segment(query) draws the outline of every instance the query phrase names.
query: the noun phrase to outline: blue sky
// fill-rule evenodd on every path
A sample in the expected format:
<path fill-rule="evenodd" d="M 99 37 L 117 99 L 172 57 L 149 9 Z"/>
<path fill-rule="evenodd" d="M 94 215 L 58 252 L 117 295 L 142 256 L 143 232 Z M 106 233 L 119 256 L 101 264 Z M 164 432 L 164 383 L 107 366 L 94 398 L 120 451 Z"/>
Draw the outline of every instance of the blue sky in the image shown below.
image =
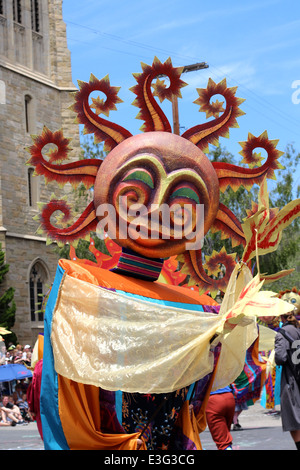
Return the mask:
<path fill-rule="evenodd" d="M 182 97 L 179 101 L 179 118 L 182 131 L 205 121 L 205 113 L 199 113 L 199 107 L 192 102 L 199 97 L 195 88 L 205 88 L 209 77 L 217 82 L 226 77 L 228 86 L 238 86 L 237 96 L 247 100 L 240 107 L 247 114 L 239 118 L 239 129 L 230 129 L 230 139 L 220 138 L 220 144 L 240 159 L 238 152 L 242 149 L 237 142 L 246 140 L 249 132 L 257 136 L 267 129 L 270 139 L 280 139 L 277 148 L 284 151 L 291 142 L 300 153 L 300 0 L 205 1 L 201 0 L 126 0 L 84 0 L 63 0 L 63 17 L 67 27 L 68 46 L 71 53 L 73 81 L 76 86 L 78 80 L 88 81 L 91 73 L 100 79 L 109 74 L 111 86 L 121 86 L 119 97 L 124 101 L 110 115 L 111 120 L 120 124 L 132 133 L 138 133 L 142 122 L 135 119 L 138 109 L 131 105 L 135 95 L 128 89 L 137 83 L 131 73 L 141 72 L 141 61 L 151 65 L 155 55 L 163 62 L 170 56 L 175 67 L 204 61 L 209 65 L 209 69 L 183 74 L 182 79 L 190 85 L 182 89 Z M 171 104 L 163 102 L 163 109 L 171 121 Z M 298 177 L 296 183 L 300 184 Z"/>

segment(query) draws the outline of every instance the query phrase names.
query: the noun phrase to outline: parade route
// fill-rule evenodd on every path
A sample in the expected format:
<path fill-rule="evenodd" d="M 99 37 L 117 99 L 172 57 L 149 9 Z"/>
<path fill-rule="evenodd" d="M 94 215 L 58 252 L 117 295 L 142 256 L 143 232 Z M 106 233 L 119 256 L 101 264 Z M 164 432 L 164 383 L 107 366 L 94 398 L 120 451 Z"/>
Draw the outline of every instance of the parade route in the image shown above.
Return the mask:
<path fill-rule="evenodd" d="M 266 414 L 266 410 L 258 403 L 254 405 L 240 415 L 239 421 L 243 430 L 232 432 L 233 440 L 233 450 L 264 450 L 268 451 L 277 450 L 295 450 L 295 446 L 289 434 L 282 432 L 280 415 L 274 415 Z M 44 450 L 44 446 L 37 429 L 36 423 L 31 423 L 27 426 L 5 427 L 0 427 L 0 450 L 32 450 Z M 200 436 L 202 444 L 205 450 L 216 450 L 216 446 L 212 440 L 208 427 Z"/>
<path fill-rule="evenodd" d="M 41 439 L 35 421 L 25 426 L 4 427 L 0 427 L 0 450 L 44 450 L 43 443 Z"/>
<path fill-rule="evenodd" d="M 289 433 L 282 431 L 280 414 L 267 414 L 267 410 L 265 409 L 257 402 L 257 403 L 249 407 L 248 410 L 242 412 L 239 418 L 239 422 L 242 427 L 242 430 L 231 432 L 233 439 L 233 450 L 264 450 L 268 451 L 277 450 L 296 450 L 295 446 L 291 438 Z M 206 450 L 215 450 L 216 447 L 212 439 L 208 428 L 201 434 L 201 443 Z M 281 409 L 277 405 L 276 409 Z"/>

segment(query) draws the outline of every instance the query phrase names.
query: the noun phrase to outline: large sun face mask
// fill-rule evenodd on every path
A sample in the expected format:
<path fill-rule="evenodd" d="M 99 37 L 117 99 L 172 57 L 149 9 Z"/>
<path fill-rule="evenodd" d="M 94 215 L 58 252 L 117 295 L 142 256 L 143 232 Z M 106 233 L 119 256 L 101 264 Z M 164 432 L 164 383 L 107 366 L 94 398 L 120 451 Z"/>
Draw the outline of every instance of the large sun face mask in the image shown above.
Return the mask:
<path fill-rule="evenodd" d="M 197 224 L 206 234 L 215 219 L 218 210 L 219 200 L 218 179 L 212 165 L 202 151 L 190 142 L 176 135 L 163 132 L 150 132 L 128 138 L 111 151 L 102 164 L 95 181 L 94 203 L 96 208 L 105 209 L 107 203 L 114 208 L 105 220 L 116 230 L 115 241 L 120 245 L 131 249 L 148 257 L 155 257 L 165 258 L 185 251 L 188 243 L 194 242 L 197 234 Z M 204 209 L 202 218 L 197 220 L 197 209 L 201 204 Z"/>
<path fill-rule="evenodd" d="M 137 117 L 143 121 L 142 134 L 133 135 L 125 128 L 101 117 L 116 109 L 116 104 L 122 101 L 118 96 L 119 88 L 111 86 L 108 76 L 100 80 L 91 75 L 90 82 L 78 82 L 80 89 L 75 95 L 75 102 L 72 108 L 76 114 L 78 123 L 84 125 L 84 133 L 93 133 L 96 142 L 104 142 L 104 150 L 109 153 L 104 160 L 86 159 L 68 163 L 61 163 L 68 157 L 70 140 L 64 137 L 61 131 L 53 132 L 46 128 L 40 136 L 33 137 L 33 144 L 29 149 L 31 156 L 27 164 L 35 167 L 35 173 L 44 176 L 46 181 L 56 181 L 60 184 L 70 183 L 75 186 L 82 182 L 87 188 L 94 187 L 94 199 L 75 222 L 71 223 L 72 209 L 65 201 L 54 198 L 42 207 L 39 218 L 41 231 L 52 241 L 71 244 L 97 230 L 99 224 L 113 225 L 116 244 L 151 258 L 163 258 L 183 254 L 196 277 L 203 283 L 204 289 L 213 284 L 202 268 L 201 248 L 189 249 L 187 244 L 195 241 L 195 235 L 200 229 L 203 236 L 210 230 L 221 231 L 222 239 L 230 238 L 233 246 L 247 244 L 241 223 L 229 209 L 219 202 L 219 192 L 230 186 L 236 191 L 240 186 L 251 188 L 253 184 L 260 184 L 266 178 L 274 178 L 274 170 L 281 167 L 277 160 L 282 153 L 276 149 L 278 141 L 269 140 L 266 131 L 258 137 L 249 134 L 247 142 L 241 142 L 243 161 L 249 168 L 242 167 L 222 162 L 210 162 L 206 154 L 209 144 L 217 145 L 219 137 L 228 137 L 230 128 L 237 127 L 237 118 L 245 113 L 238 107 L 245 100 L 235 97 L 236 87 L 228 88 L 225 79 L 217 84 L 210 79 L 206 89 L 196 89 L 199 96 L 195 101 L 211 120 L 188 129 L 181 136 L 172 134 L 171 126 L 156 98 L 161 102 L 166 98 L 171 101 L 173 97 L 181 97 L 181 88 L 187 85 L 180 79 L 182 68 L 173 67 L 170 58 L 164 64 L 155 58 L 152 66 L 142 63 L 142 73 L 133 75 L 138 83 L 130 90 L 137 96 L 132 104 L 141 109 Z M 235 255 L 223 251 L 214 256 L 214 266 L 221 263 L 227 267 L 223 280 L 214 280 L 214 289 L 224 289 L 235 263 L 233 259 Z M 50 217 L 58 210 L 64 215 L 60 219 L 62 228 L 54 225 Z M 267 156 L 265 163 L 261 165 L 261 155 L 253 151 L 257 148 L 265 149 Z M 168 227 L 164 222 L 161 212 L 163 206 L 169 210 Z M 44 158 L 43 151 L 48 144 L 54 144 L 55 148 Z M 197 224 L 197 206 L 202 206 L 201 227 Z M 212 103 L 211 98 L 215 95 L 223 95 L 225 104 L 218 101 Z M 107 99 L 90 98 L 95 91 L 101 92 Z M 163 76 L 169 78 L 169 87 L 164 84 Z M 105 206 L 113 209 L 109 212 L 104 211 Z M 211 273 L 216 275 L 215 267 L 211 267 Z M 142 207 L 142 214 L 138 212 L 138 206 Z"/>

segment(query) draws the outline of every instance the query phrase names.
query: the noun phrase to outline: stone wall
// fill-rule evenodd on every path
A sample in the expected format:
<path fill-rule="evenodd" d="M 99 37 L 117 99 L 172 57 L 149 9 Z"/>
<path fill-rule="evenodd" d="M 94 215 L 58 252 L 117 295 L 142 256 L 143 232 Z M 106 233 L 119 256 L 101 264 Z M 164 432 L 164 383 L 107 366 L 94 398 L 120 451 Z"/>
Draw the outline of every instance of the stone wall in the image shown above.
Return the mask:
<path fill-rule="evenodd" d="M 66 26 L 62 18 L 62 0 L 40 0 L 41 30 L 33 33 L 28 26 L 30 7 L 30 0 L 23 0 L 25 22 L 27 20 L 26 35 L 22 37 L 21 50 L 15 49 L 21 40 L 16 36 L 21 34 L 23 25 L 13 25 L 11 4 L 11 0 L 4 0 L 4 13 L 0 19 L 0 80 L 1 88 L 0 111 L 0 241 L 6 255 L 6 261 L 11 266 L 4 283 L 0 287 L 0 293 L 11 286 L 15 288 L 15 299 L 17 307 L 16 320 L 13 330 L 17 335 L 20 343 L 34 344 L 37 334 L 43 327 L 43 321 L 31 321 L 29 286 L 30 270 L 36 261 L 42 263 L 48 276 L 47 285 L 52 283 L 57 266 L 58 256 L 54 250 L 56 245 L 46 245 L 45 238 L 37 233 L 38 223 L 32 219 L 38 213 L 36 204 L 29 205 L 29 182 L 27 161 L 31 155 L 25 149 L 32 144 L 31 134 L 40 134 L 45 124 L 52 132 L 62 128 L 65 137 L 72 138 L 71 146 L 73 150 L 70 157 L 77 160 L 80 153 L 79 128 L 74 122 L 75 114 L 68 109 L 73 102 L 72 92 L 77 91 L 72 82 L 70 53 L 67 47 Z M 41 177 L 36 177 L 33 184 L 39 201 L 48 202 L 53 191 L 58 198 L 65 193 L 56 183 L 46 185 Z M 43 51 L 43 63 L 38 66 L 37 55 Z"/>

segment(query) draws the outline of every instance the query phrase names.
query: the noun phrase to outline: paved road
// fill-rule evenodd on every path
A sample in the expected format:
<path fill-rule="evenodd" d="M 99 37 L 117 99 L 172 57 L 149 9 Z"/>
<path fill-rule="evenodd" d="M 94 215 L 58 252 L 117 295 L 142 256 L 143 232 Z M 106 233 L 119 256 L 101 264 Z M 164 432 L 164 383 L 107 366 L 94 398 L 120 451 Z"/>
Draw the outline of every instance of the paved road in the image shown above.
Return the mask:
<path fill-rule="evenodd" d="M 295 446 L 290 436 L 290 434 L 282 431 L 281 420 L 280 415 L 275 416 L 275 415 L 266 414 L 266 411 L 258 402 L 254 405 L 249 407 L 247 411 L 243 411 L 240 415 L 239 420 L 243 430 L 231 432 L 233 439 L 233 450 L 296 450 Z M 202 445 L 207 450 L 215 450 L 216 447 L 207 428 L 200 436 Z M 279 411 L 280 407 L 275 407 Z"/>
<path fill-rule="evenodd" d="M 0 450 L 44 450 L 44 446 L 39 434 L 36 423 L 30 423 L 26 426 L 0 427 Z"/>
<path fill-rule="evenodd" d="M 294 444 L 290 437 L 289 433 L 283 433 L 281 426 L 281 421 L 280 416 L 275 417 L 265 414 L 265 409 L 258 403 L 257 403 L 241 414 L 239 420 L 243 430 L 232 432 L 234 450 L 295 450 Z M 35 423 L 31 423 L 27 426 L 5 427 L 0 427 L 0 450 L 43 450 L 44 448 Z M 208 428 L 200 436 L 203 447 L 207 450 L 215 450 L 216 446 L 212 440 Z"/>

